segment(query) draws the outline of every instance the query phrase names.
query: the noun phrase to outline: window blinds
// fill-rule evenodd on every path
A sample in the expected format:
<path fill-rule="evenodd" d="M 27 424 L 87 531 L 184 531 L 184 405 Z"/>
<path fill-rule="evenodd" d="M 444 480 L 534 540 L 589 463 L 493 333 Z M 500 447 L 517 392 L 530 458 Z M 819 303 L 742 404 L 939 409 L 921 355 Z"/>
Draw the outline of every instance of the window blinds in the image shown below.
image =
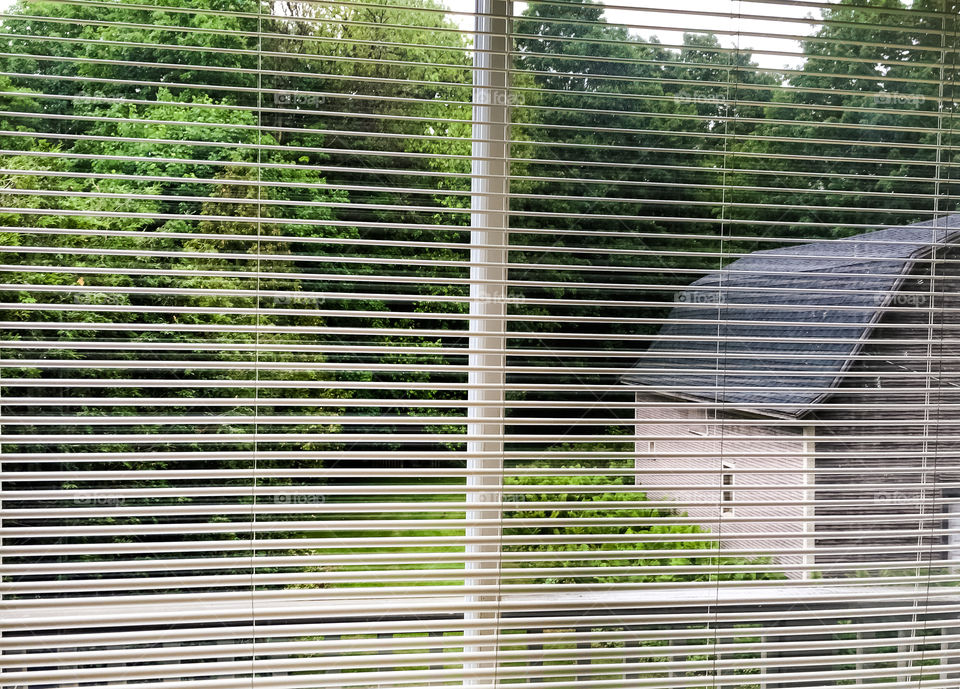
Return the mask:
<path fill-rule="evenodd" d="M 958 346 L 960 216 L 957 207 L 958 5 L 947 0 L 826 2 L 770 0 L 583 2 L 564 0 L 437 2 L 19 0 L 0 6 L 3 304 L 0 687 L 399 688 L 533 684 L 549 689 L 619 688 L 956 687 L 960 673 Z"/>

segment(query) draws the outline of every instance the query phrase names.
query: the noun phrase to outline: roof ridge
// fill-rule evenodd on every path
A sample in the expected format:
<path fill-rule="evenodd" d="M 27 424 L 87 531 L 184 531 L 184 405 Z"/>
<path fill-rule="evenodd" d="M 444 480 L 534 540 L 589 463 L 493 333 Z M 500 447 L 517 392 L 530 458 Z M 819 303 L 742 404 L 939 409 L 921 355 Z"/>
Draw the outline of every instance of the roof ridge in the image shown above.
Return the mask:
<path fill-rule="evenodd" d="M 910 228 L 923 229 L 928 228 L 935 231 L 960 231 L 960 213 L 954 213 L 947 216 L 905 225 L 892 225 L 846 237 L 809 241 L 768 249 L 758 250 L 746 256 L 750 256 L 758 254 L 769 255 L 791 255 L 786 253 L 788 250 L 804 247 L 824 245 L 872 245 L 885 246 L 914 245 L 919 242 L 906 240 L 898 241 L 891 240 L 883 241 L 865 239 L 870 236 L 893 231 L 901 231 Z M 942 221 L 947 221 L 943 227 L 936 225 Z M 942 240 L 935 243 L 943 243 Z M 929 241 L 925 245 L 930 245 Z"/>

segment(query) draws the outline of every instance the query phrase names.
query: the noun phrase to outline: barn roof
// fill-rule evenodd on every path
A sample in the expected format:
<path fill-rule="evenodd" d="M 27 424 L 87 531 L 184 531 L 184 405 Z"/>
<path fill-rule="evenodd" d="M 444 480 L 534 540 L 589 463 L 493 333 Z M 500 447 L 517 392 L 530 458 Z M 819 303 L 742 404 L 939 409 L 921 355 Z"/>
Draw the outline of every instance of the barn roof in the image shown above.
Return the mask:
<path fill-rule="evenodd" d="M 932 221 L 887 228 L 850 237 L 754 252 L 692 283 L 685 291 L 677 293 L 677 302 L 661 332 L 634 370 L 620 379 L 625 384 L 657 388 L 657 392 L 697 401 L 719 403 L 781 417 L 800 417 L 839 383 L 852 358 L 857 355 L 885 308 L 898 301 L 893 298 L 916 260 L 929 253 L 933 247 L 954 241 L 960 233 L 960 213 Z M 916 303 L 903 294 L 903 304 Z"/>

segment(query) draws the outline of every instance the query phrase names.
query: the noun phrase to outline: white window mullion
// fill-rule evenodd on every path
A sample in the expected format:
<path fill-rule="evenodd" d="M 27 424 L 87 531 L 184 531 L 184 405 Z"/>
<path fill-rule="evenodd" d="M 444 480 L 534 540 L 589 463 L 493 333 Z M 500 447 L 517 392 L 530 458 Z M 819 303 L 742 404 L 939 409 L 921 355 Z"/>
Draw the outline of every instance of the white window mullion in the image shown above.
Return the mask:
<path fill-rule="evenodd" d="M 486 503 L 501 503 L 504 433 L 506 321 L 510 118 L 508 101 L 509 33 L 510 0 L 476 0 L 473 88 L 471 240 L 468 400 L 468 487 L 482 486 L 487 490 L 467 491 L 467 520 L 487 520 L 488 525 L 467 527 L 466 568 L 470 576 L 464 581 L 469 589 L 480 586 L 492 589 L 499 585 L 502 508 L 485 507 Z M 497 632 L 497 594 L 469 592 L 467 596 L 466 621 L 489 620 L 490 626 L 467 625 L 466 636 L 495 636 Z M 464 683 L 473 686 L 493 686 L 495 679 L 484 673 L 480 679 L 471 677 L 470 669 L 495 670 L 496 662 L 478 662 L 465 664 Z M 466 652 L 496 652 L 495 642 L 464 646 Z"/>

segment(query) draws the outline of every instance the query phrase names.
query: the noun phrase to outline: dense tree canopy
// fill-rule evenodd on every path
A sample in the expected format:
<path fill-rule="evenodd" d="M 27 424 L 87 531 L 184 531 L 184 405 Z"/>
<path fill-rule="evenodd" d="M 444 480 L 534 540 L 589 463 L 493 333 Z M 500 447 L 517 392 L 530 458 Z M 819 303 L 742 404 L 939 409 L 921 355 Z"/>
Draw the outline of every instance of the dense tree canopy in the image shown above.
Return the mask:
<path fill-rule="evenodd" d="M 249 417 L 259 380 L 288 381 L 283 407 L 259 406 L 259 413 L 335 417 L 347 401 L 382 400 L 359 408 L 370 415 L 460 416 L 464 375 L 442 370 L 466 357 L 444 349 L 466 343 L 442 333 L 465 329 L 468 304 L 472 92 L 472 42 L 436 0 L 315 4 L 250 0 L 174 0 L 154 9 L 132 2 L 84 4 L 19 0 L 2 24 L 8 40 L 0 77 L 4 208 L 0 213 L 7 263 L 25 263 L 8 277 L 16 307 L 6 318 L 35 324 L 8 337 L 51 342 L 51 358 L 116 359 L 114 396 L 183 398 L 110 411 L 92 402 L 80 414 L 209 414 L 210 407 L 190 404 L 198 395 L 236 398 L 236 405 L 214 413 Z M 599 3 L 529 2 L 515 22 L 511 59 L 511 236 L 511 329 L 537 331 L 526 348 L 636 347 L 636 341 L 604 341 L 604 335 L 650 334 L 655 323 L 595 323 L 596 299 L 612 299 L 607 283 L 621 281 L 619 312 L 652 319 L 665 313 L 676 288 L 742 251 L 771 247 L 770 239 L 845 236 L 865 225 L 912 222 L 955 207 L 952 135 L 957 63 L 956 28 L 936 0 L 847 0 L 824 10 L 824 22 L 802 43 L 803 63 L 797 70 L 762 69 L 748 50 L 736 51 L 708 32 L 690 32 L 676 47 L 608 22 Z M 137 373 L 146 381 L 167 379 L 164 361 L 183 374 L 171 387 L 137 388 L 125 366 L 146 357 L 156 366 Z M 31 349 L 11 375 L 45 380 L 61 373 L 37 363 Z M 299 419 L 276 427 L 320 436 L 343 429 L 329 420 L 312 423 Z M 402 432 L 463 431 L 441 419 Z M 514 357 L 512 363 L 534 365 L 553 358 L 553 351 Z M 462 449 L 463 443 L 424 442 L 419 450 Z M 447 400 L 452 406 L 410 406 L 405 399 Z M 580 383 L 609 382 L 610 375 L 570 376 Z M 250 441 L 223 439 L 222 448 L 250 448 Z M 622 365 L 623 360 L 593 358 L 591 365 Z M 269 446 L 277 451 L 305 446 L 289 441 Z M 577 336 L 553 343 L 546 335 L 561 332 Z M 511 382 L 537 381 L 527 374 L 512 374 Z M 71 376 L 102 375 L 80 366 Z M 440 335 L 405 334 L 416 326 Z M 97 349 L 106 332 L 115 346 Z M 46 394 L 20 386 L 19 396 Z M 357 333 L 373 325 L 386 335 Z M 309 447 L 340 447 L 322 439 Z M 186 423 L 167 432 L 196 430 Z M 394 449 L 388 438 L 374 449 Z"/>

